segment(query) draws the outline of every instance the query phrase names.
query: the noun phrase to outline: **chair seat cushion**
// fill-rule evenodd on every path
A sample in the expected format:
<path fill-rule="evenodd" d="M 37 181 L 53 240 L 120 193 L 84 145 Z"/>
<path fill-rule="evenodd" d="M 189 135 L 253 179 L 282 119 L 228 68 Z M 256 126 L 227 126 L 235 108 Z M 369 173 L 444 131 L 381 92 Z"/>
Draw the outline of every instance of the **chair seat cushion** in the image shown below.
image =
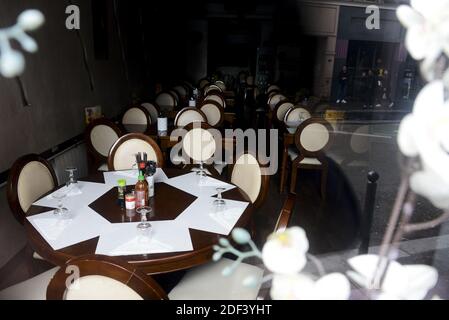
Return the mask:
<path fill-rule="evenodd" d="M 52 269 L 33 278 L 18 284 L 4 290 L 0 292 L 0 300 L 46 300 L 46 296 L 47 288 L 50 282 L 55 274 L 60 268 L 58 267 Z"/>
<path fill-rule="evenodd" d="M 244 286 L 244 280 L 251 276 L 257 278 L 259 284 L 262 282 L 264 271 L 260 268 L 244 263 L 240 264 L 236 271 L 230 277 L 224 277 L 221 272 L 227 267 L 231 266 L 234 261 L 227 259 L 223 259 L 216 263 L 212 262 L 206 265 L 190 270 L 177 286 L 170 292 L 169 297 L 172 300 L 257 300 L 261 284 L 253 288 Z"/>
<path fill-rule="evenodd" d="M 322 164 L 318 159 L 314 158 L 305 158 L 299 163 L 309 165 L 316 165 L 318 166 Z M 291 160 L 292 161 L 296 160 L 299 156 L 299 153 L 297 149 L 293 147 L 290 147 L 288 151 L 288 154 Z"/>

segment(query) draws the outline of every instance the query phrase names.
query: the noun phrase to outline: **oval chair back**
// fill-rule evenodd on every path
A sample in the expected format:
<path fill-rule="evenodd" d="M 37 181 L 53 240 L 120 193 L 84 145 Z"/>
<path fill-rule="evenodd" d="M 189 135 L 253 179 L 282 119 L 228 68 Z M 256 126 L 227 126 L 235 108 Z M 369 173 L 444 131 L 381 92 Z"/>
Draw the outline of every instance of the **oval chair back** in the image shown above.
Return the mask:
<path fill-rule="evenodd" d="M 293 134 L 297 131 L 297 129 L 303 121 L 310 119 L 312 117 L 309 111 L 303 107 L 295 107 L 290 109 L 289 109 L 285 115 L 284 120 L 284 122 L 285 126 L 290 133 Z"/>
<path fill-rule="evenodd" d="M 223 92 L 220 87 L 214 84 L 207 86 L 204 90 L 204 95 L 206 96 L 210 93 L 214 91 Z"/>
<path fill-rule="evenodd" d="M 9 206 L 16 219 L 22 224 L 23 224 L 26 217 L 26 213 L 34 202 L 36 201 L 44 195 L 53 190 L 58 186 L 57 178 L 53 168 L 47 160 L 35 154 L 31 154 L 20 158 L 14 163 L 11 169 L 7 184 L 7 197 Z"/>
<path fill-rule="evenodd" d="M 271 110 L 273 111 L 278 103 L 282 101 L 287 100 L 287 99 L 284 95 L 280 94 L 276 94 L 272 96 L 268 99 L 268 104 Z"/>
<path fill-rule="evenodd" d="M 185 87 L 187 86 L 182 85 L 178 85 L 173 88 L 173 91 L 175 91 L 181 99 L 181 100 L 185 100 L 188 96 L 189 94 L 189 90 Z"/>
<path fill-rule="evenodd" d="M 269 94 L 275 91 L 276 92 L 280 92 L 281 90 L 279 86 L 275 85 L 270 85 L 267 89 L 266 93 L 268 94 L 266 95 L 271 95 Z"/>
<path fill-rule="evenodd" d="M 332 129 L 331 125 L 326 121 L 322 119 L 312 118 L 303 122 L 298 129 L 296 133 L 295 139 L 295 143 L 297 147 L 300 152 L 301 156 L 315 158 L 319 158 L 323 151 L 328 145 L 330 141 Z"/>
<path fill-rule="evenodd" d="M 207 119 L 207 123 L 211 126 L 214 127 L 219 127 L 223 124 L 224 118 L 224 109 L 221 105 L 214 101 L 206 100 L 205 100 L 202 105 L 200 109 L 203 112 Z"/>
<path fill-rule="evenodd" d="M 200 90 L 204 90 L 206 86 L 207 86 L 211 83 L 210 82 L 208 79 L 204 78 L 205 79 L 201 79 L 199 82 L 198 86 Z"/>
<path fill-rule="evenodd" d="M 142 106 L 143 107 L 149 112 L 151 120 L 151 124 L 154 124 L 158 122 L 158 118 L 160 113 L 160 107 L 155 103 L 143 103 Z"/>
<path fill-rule="evenodd" d="M 73 259 L 57 271 L 47 287 L 47 300 L 167 300 L 168 298 L 166 294 L 160 286 L 150 277 L 138 270 L 133 266 L 118 259 L 110 257 L 92 255 Z M 76 270 L 78 278 L 71 282 L 73 275 L 73 270 Z"/>
<path fill-rule="evenodd" d="M 284 121 L 285 117 L 285 116 L 290 109 L 294 108 L 294 104 L 292 102 L 286 101 L 280 101 L 276 106 L 273 113 L 274 114 L 277 121 L 278 122 L 282 123 Z"/>
<path fill-rule="evenodd" d="M 146 135 L 137 133 L 131 133 L 133 134 L 128 134 L 122 137 L 115 143 L 110 152 L 108 160 L 108 167 L 110 171 L 130 170 L 134 168 L 136 163 L 135 155 L 140 152 L 148 154 L 148 159 L 156 162 L 161 169 L 164 165 L 164 161 L 161 149 L 159 147 L 155 141 Z"/>
<path fill-rule="evenodd" d="M 216 81 L 215 84 L 215 85 L 219 87 L 222 92 L 225 92 L 227 90 L 227 86 L 226 85 L 223 81 L 219 80 L 220 81 Z"/>
<path fill-rule="evenodd" d="M 114 144 L 120 137 L 122 133 L 119 127 L 113 122 L 107 119 L 103 118 L 102 119 L 98 119 L 91 122 L 86 129 L 85 134 L 85 139 L 87 151 L 95 170 L 102 164 L 106 164 L 108 159 L 109 153 L 111 149 Z"/>
<path fill-rule="evenodd" d="M 184 108 L 183 110 L 179 111 L 175 119 L 175 127 L 181 128 L 186 126 L 189 124 L 197 122 L 207 122 L 207 118 L 205 114 L 200 110 L 196 108 Z"/>
<path fill-rule="evenodd" d="M 172 93 L 168 92 L 162 92 L 157 95 L 157 96 L 155 100 L 156 104 L 160 107 L 160 111 L 163 112 L 170 112 L 174 110 L 177 105 L 176 98 Z"/>
<path fill-rule="evenodd" d="M 256 208 L 260 207 L 265 200 L 268 193 L 269 185 L 269 176 L 265 174 L 265 170 L 260 164 L 255 156 L 249 153 L 246 153 L 238 157 L 232 170 L 231 183 L 237 186 L 245 192 Z"/>
<path fill-rule="evenodd" d="M 218 103 L 225 109 L 226 109 L 226 101 L 221 94 L 214 92 L 205 97 L 204 101 L 210 100 L 214 101 Z"/>
<path fill-rule="evenodd" d="M 141 131 L 142 133 L 146 132 L 151 125 L 152 123 L 151 116 L 147 109 L 141 106 L 136 106 L 129 108 L 124 114 L 122 118 L 122 122 L 121 122 L 123 126 L 130 125 L 142 125 L 142 129 Z"/>
<path fill-rule="evenodd" d="M 217 144 L 214 135 L 208 130 L 212 128 L 206 123 L 192 123 L 183 128 L 186 132 L 182 139 L 182 148 L 185 155 L 189 157 L 193 164 L 202 162 L 204 163 L 212 159 L 217 149 Z"/>

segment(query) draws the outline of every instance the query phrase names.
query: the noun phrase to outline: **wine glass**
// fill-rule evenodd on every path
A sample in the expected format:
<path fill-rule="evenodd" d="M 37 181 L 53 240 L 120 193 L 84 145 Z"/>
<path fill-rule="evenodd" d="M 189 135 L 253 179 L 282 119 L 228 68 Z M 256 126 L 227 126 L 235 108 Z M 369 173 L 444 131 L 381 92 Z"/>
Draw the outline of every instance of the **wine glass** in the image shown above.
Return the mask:
<path fill-rule="evenodd" d="M 67 167 L 65 171 L 69 173 L 69 181 L 67 183 L 67 187 L 71 186 L 72 185 L 76 185 L 78 182 L 76 178 L 75 173 L 79 170 L 75 167 Z"/>
<path fill-rule="evenodd" d="M 137 227 L 138 231 L 139 234 L 144 238 L 149 239 L 149 238 L 151 234 L 152 226 L 148 221 L 147 215 L 153 211 L 150 207 L 141 207 L 136 210 L 137 213 L 141 215 L 141 223 L 139 223 Z"/>
<path fill-rule="evenodd" d="M 60 190 L 59 191 L 54 193 L 52 196 L 54 199 L 58 200 L 58 208 L 55 209 L 54 212 L 55 215 L 63 216 L 67 214 L 69 210 L 68 209 L 64 207 L 63 200 L 64 199 L 67 197 L 67 193 L 64 192 Z"/>
<path fill-rule="evenodd" d="M 214 206 L 217 207 L 222 207 L 226 205 L 226 203 L 224 199 L 223 201 L 222 193 L 226 191 L 226 188 L 220 187 L 216 189 L 216 190 L 218 194 L 217 196 L 217 200 L 214 201 Z"/>
<path fill-rule="evenodd" d="M 200 166 L 197 172 L 197 175 L 204 177 L 208 176 L 207 175 L 207 173 L 204 167 L 204 162 L 202 161 L 200 161 Z"/>

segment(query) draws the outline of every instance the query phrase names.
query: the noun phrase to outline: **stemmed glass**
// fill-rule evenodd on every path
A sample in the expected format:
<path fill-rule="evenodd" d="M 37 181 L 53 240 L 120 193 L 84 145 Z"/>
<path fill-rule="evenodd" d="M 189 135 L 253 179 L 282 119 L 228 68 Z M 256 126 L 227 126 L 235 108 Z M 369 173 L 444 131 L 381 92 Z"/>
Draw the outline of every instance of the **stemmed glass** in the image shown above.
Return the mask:
<path fill-rule="evenodd" d="M 56 215 L 63 216 L 67 214 L 69 210 L 63 206 L 63 198 L 64 200 L 67 196 L 67 193 L 64 192 L 60 190 L 56 192 L 51 196 L 55 199 L 58 200 L 58 208 L 54 210 L 54 214 Z"/>
<path fill-rule="evenodd" d="M 207 175 L 207 173 L 204 167 L 204 162 L 202 161 L 200 161 L 200 166 L 197 172 L 197 175 L 204 177 L 208 176 Z"/>
<path fill-rule="evenodd" d="M 67 183 L 67 187 L 68 187 L 72 185 L 75 185 L 79 182 L 76 179 L 75 173 L 79 170 L 78 169 L 74 167 L 68 167 L 67 169 L 66 167 L 66 172 L 70 173 L 69 174 L 69 181 Z"/>
<path fill-rule="evenodd" d="M 226 203 L 224 199 L 223 201 L 222 193 L 226 191 L 226 189 L 222 187 L 220 187 L 216 189 L 216 190 L 218 194 L 217 196 L 217 200 L 214 201 L 214 206 L 217 207 L 222 207 L 226 205 Z"/>
<path fill-rule="evenodd" d="M 147 215 L 153 211 L 150 207 L 141 207 L 136 210 L 137 213 L 141 215 L 141 223 L 138 224 L 137 228 L 139 233 L 144 239 L 149 240 L 151 234 L 152 226 L 148 221 Z"/>

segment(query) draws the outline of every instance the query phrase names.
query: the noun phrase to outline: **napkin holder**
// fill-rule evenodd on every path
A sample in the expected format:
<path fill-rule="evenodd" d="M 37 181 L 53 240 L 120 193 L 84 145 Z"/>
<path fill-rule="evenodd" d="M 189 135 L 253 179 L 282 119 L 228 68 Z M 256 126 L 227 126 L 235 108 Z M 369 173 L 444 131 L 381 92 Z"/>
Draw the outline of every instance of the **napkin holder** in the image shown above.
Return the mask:
<path fill-rule="evenodd" d="M 166 133 L 168 130 L 168 119 L 166 118 L 158 118 L 158 132 L 161 133 Z"/>

